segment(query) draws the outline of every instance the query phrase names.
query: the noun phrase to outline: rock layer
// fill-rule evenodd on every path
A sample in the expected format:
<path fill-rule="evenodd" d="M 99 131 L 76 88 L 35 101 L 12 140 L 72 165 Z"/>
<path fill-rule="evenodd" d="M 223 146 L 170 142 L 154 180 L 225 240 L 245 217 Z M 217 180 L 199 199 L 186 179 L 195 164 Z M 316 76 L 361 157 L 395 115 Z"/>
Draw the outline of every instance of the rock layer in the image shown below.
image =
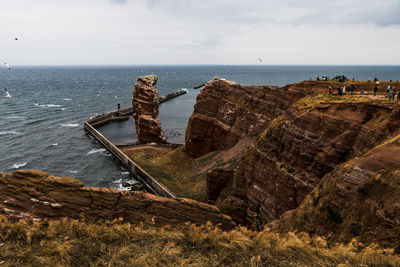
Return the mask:
<path fill-rule="evenodd" d="M 297 209 L 285 213 L 279 221 L 275 221 L 269 224 L 270 228 L 286 231 L 296 230 L 309 232 L 327 236 L 337 241 L 348 241 L 356 237 L 360 238 L 363 243 L 377 242 L 386 246 L 393 247 L 400 253 L 400 237 L 399 233 L 400 225 L 400 160 L 398 156 L 400 152 L 400 136 L 397 136 L 376 147 L 362 156 L 339 166 L 323 178 L 321 182 Z"/>
<path fill-rule="evenodd" d="M 216 224 L 220 224 L 223 229 L 233 228 L 234 224 L 230 217 L 223 214 L 214 206 L 192 200 L 181 198 L 174 199 L 159 197 L 148 193 L 133 191 L 120 191 L 109 188 L 94 188 L 84 187 L 82 182 L 72 178 L 52 176 L 44 172 L 29 170 L 18 170 L 11 174 L 0 173 L 0 213 L 4 214 L 11 218 L 27 218 L 35 220 L 46 218 L 55 219 L 63 217 L 78 218 L 84 218 L 88 221 L 95 221 L 99 219 L 110 220 L 122 217 L 125 221 L 134 223 L 145 222 L 158 225 L 174 225 L 189 222 L 200 224 L 210 221 Z"/>
<path fill-rule="evenodd" d="M 352 81 L 341 83 L 334 81 L 306 81 L 281 87 L 271 86 L 246 86 L 221 79 L 214 79 L 208 83 L 198 96 L 196 104 L 188 125 L 184 150 L 189 155 L 200 159 L 211 156 L 213 151 L 228 151 L 243 137 L 257 139 L 254 146 L 244 158 L 235 160 L 241 162 L 234 171 L 233 180 L 222 170 L 211 171 L 207 177 L 207 200 L 214 203 L 238 222 L 244 224 L 249 223 L 257 228 L 261 228 L 267 223 L 278 218 L 287 211 L 296 208 L 303 200 L 319 183 L 324 175 L 328 174 L 338 165 L 364 153 L 393 135 L 400 127 L 399 118 L 400 112 L 391 105 L 381 101 L 376 101 L 366 97 L 346 97 L 328 96 L 328 85 L 334 88 L 344 85 L 355 84 L 356 92 L 372 90 L 375 83 L 370 82 Z"/>
<path fill-rule="evenodd" d="M 248 136 L 256 138 L 269 124 L 276 116 L 283 114 L 290 105 L 307 94 L 304 89 L 298 90 L 292 90 L 287 87 L 280 88 L 275 86 L 246 86 L 222 79 L 215 78 L 207 83 L 205 87 L 198 95 L 193 114 L 191 115 L 186 132 L 184 149 L 187 154 L 193 157 L 198 157 L 213 151 L 225 149 L 233 147 L 241 138 Z"/>
<path fill-rule="evenodd" d="M 133 92 L 132 104 L 134 111 L 133 116 L 135 120 L 135 125 L 139 143 L 166 143 L 166 138 L 162 134 L 161 127 L 161 123 L 158 117 L 159 111 L 158 107 L 159 103 L 158 89 L 157 89 L 156 85 L 158 78 L 154 75 L 139 77 L 136 82 Z"/>
<path fill-rule="evenodd" d="M 242 161 L 239 168 L 235 171 L 234 194 L 247 203 L 247 218 L 254 226 L 261 228 L 268 222 L 277 218 L 285 212 L 296 208 L 303 200 L 319 183 L 324 175 L 331 172 L 338 165 L 364 153 L 385 140 L 400 128 L 399 118 L 400 114 L 399 109 L 392 110 L 391 107 L 362 103 L 324 103 L 308 110 L 299 110 L 294 107 L 273 122 L 260 137 L 255 146 Z"/>

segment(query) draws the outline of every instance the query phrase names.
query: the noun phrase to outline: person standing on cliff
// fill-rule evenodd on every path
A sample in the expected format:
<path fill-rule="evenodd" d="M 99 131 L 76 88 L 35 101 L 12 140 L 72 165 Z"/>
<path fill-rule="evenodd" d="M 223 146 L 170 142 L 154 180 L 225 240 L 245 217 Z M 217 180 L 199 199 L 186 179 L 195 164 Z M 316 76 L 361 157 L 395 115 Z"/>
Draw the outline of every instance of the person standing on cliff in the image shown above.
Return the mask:
<path fill-rule="evenodd" d="M 394 99 L 395 91 L 392 89 L 391 89 L 388 95 L 389 101 L 395 100 Z"/>
<path fill-rule="evenodd" d="M 376 91 L 377 93 L 378 88 L 377 84 L 375 84 L 374 89 L 374 96 L 376 96 Z"/>
<path fill-rule="evenodd" d="M 350 87 L 351 96 L 352 95 L 353 95 L 355 87 L 353 83 Z"/>

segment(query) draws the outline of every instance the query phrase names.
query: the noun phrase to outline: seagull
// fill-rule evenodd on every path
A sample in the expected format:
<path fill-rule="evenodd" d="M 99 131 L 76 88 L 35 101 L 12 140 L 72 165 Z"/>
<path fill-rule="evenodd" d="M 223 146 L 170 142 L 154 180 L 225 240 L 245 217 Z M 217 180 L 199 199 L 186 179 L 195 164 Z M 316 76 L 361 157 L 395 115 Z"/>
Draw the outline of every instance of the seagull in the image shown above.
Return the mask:
<path fill-rule="evenodd" d="M 9 92 L 8 92 L 6 88 L 4 88 L 6 96 L 5 94 L 6 99 L 7 98 L 11 98 L 11 96 Z"/>
<path fill-rule="evenodd" d="M 258 58 L 259 62 L 262 63 L 263 63 L 261 58 Z"/>
<path fill-rule="evenodd" d="M 4 63 L 5 65 L 8 69 L 9 71 L 11 68 L 5 61 Z"/>

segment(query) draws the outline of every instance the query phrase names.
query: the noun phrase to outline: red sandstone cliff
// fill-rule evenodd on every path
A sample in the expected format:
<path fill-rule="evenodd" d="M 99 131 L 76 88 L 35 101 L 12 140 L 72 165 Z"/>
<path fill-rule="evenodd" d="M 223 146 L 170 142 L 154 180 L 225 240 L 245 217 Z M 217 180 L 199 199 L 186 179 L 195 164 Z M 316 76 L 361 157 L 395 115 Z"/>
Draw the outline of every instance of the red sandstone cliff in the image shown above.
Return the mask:
<path fill-rule="evenodd" d="M 331 172 L 336 166 L 353 158 L 362 155 L 373 147 L 381 143 L 400 129 L 400 110 L 378 104 L 366 103 L 324 103 L 307 110 L 300 110 L 295 107 L 287 111 L 285 115 L 279 117 L 266 129 L 253 148 L 244 158 L 235 173 L 234 184 L 234 195 L 246 203 L 246 216 L 255 226 L 262 227 L 268 222 L 277 218 L 286 211 L 296 208 L 302 201 L 320 182 L 324 175 Z"/>
<path fill-rule="evenodd" d="M 327 86 L 337 87 L 344 84 L 334 81 L 307 81 L 278 88 L 273 86 L 245 86 L 221 79 L 214 79 L 208 83 L 198 96 L 194 111 L 189 121 L 184 149 L 186 153 L 194 157 L 202 156 L 213 151 L 229 151 L 242 137 L 259 138 L 252 149 L 241 159 L 238 168 L 225 170 L 221 169 L 210 171 L 207 177 L 207 200 L 212 203 L 216 203 L 224 212 L 229 214 L 238 222 L 244 224 L 248 222 L 253 226 L 262 228 L 265 224 L 277 218 L 285 212 L 296 208 L 302 201 L 319 183 L 324 175 L 329 173 L 338 165 L 364 153 L 396 133 L 400 127 L 400 111 L 385 102 L 372 100 L 366 97 L 343 98 L 327 95 Z M 369 90 L 373 88 L 373 83 L 363 82 L 354 82 L 357 90 Z M 317 93 L 326 94 L 315 96 L 305 96 Z"/>
<path fill-rule="evenodd" d="M 193 157 L 198 157 L 206 154 L 212 151 L 230 148 L 234 146 L 240 139 L 246 136 L 256 138 L 269 124 L 275 117 L 284 113 L 287 108 L 293 103 L 306 95 L 306 90 L 291 90 L 289 87 L 281 88 L 274 86 L 246 86 L 222 79 L 215 78 L 206 84 L 205 88 L 198 95 L 193 114 L 190 118 L 186 132 L 185 145 L 184 149 L 187 154 Z"/>
<path fill-rule="evenodd" d="M 135 120 L 135 125 L 139 143 L 149 143 L 153 142 L 158 143 L 165 143 L 166 139 L 161 132 L 161 123 L 158 118 L 159 110 L 159 103 L 158 90 L 156 86 L 158 78 L 154 75 L 147 76 L 139 77 L 136 82 L 133 92 L 132 105 L 134 109 L 133 116 Z"/>
<path fill-rule="evenodd" d="M 84 187 L 82 182 L 72 178 L 51 176 L 44 172 L 29 170 L 20 170 L 10 174 L 0 173 L 0 213 L 4 214 L 11 218 L 27 218 L 35 220 L 46 218 L 55 219 L 63 217 L 78 218 L 84 218 L 88 221 L 95 221 L 99 219 L 110 220 L 122 217 L 127 222 L 137 223 L 144 222 L 159 225 L 175 225 L 190 222 L 198 224 L 203 224 L 210 221 L 216 224 L 221 224 L 221 228 L 228 229 L 235 225 L 230 218 L 222 213 L 214 206 L 183 198 L 172 199 L 160 197 L 146 193 L 134 191 L 120 191 L 108 188 L 94 188 Z"/>
<path fill-rule="evenodd" d="M 369 151 L 362 156 L 338 166 L 323 178 L 317 187 L 311 192 L 297 209 L 285 213 L 279 221 L 272 222 L 269 227 L 283 231 L 305 231 L 327 236 L 337 241 L 348 241 L 358 236 L 365 243 L 375 242 L 395 248 L 400 252 L 400 236 L 399 232 L 400 222 L 400 136 L 398 135 Z"/>

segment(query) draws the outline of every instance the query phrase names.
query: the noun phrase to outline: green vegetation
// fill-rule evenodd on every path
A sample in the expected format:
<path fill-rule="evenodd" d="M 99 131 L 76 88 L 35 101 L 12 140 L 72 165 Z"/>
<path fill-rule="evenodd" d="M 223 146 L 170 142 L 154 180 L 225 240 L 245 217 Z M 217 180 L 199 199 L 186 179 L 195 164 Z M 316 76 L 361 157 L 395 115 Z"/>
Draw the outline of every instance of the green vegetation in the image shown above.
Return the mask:
<path fill-rule="evenodd" d="M 400 257 L 393 254 L 393 249 L 383 249 L 374 244 L 364 247 L 354 240 L 346 245 L 340 243 L 330 247 L 324 238 L 316 236 L 312 237 L 304 233 L 290 233 L 281 235 L 265 230 L 261 232 L 255 232 L 241 227 L 227 233 L 210 224 L 199 226 L 188 224 L 178 228 L 169 226 L 160 228 L 150 225 L 132 225 L 118 220 L 111 222 L 100 222 L 96 224 L 89 224 L 82 221 L 67 219 L 39 222 L 31 222 L 24 220 L 12 222 L 4 217 L 0 217 L 1 240 L 0 253 L 0 262 L 5 266 L 266 266 L 339 266 L 392 266 L 400 266 Z"/>
<path fill-rule="evenodd" d="M 193 159 L 184 153 L 183 148 L 181 147 L 166 153 L 158 154 L 155 150 L 150 148 L 146 149 L 141 149 L 136 151 L 130 155 L 131 158 L 151 175 L 168 187 L 173 192 L 178 196 L 204 201 L 205 197 L 205 178 L 201 179 L 201 173 L 195 173 L 199 168 L 198 164 L 195 159 Z"/>
<path fill-rule="evenodd" d="M 190 157 L 183 150 L 183 146 L 167 153 L 158 151 L 151 148 L 139 149 L 130 154 L 131 158 L 152 176 L 165 185 L 178 196 L 202 201 L 206 201 L 206 177 L 207 173 L 210 169 L 219 168 L 227 170 L 231 170 L 235 168 L 239 162 L 239 160 L 246 150 L 245 148 L 240 153 L 236 153 L 233 157 L 226 157 L 224 153 L 229 153 L 229 150 L 217 151 L 209 153 L 201 157 L 195 159 Z"/>

